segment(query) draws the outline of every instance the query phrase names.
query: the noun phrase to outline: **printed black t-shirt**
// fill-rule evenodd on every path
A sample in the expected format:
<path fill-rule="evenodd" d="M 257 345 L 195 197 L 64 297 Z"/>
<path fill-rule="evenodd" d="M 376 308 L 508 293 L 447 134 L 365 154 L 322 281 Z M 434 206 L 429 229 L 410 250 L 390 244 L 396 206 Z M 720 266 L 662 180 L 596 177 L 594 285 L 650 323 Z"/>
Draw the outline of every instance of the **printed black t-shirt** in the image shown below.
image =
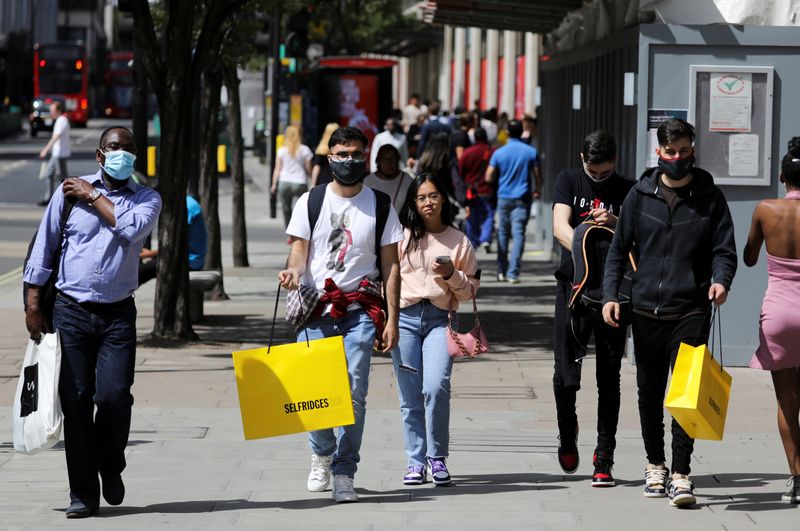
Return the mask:
<path fill-rule="evenodd" d="M 565 204 L 572 208 L 570 220 L 570 226 L 574 228 L 587 219 L 590 211 L 594 208 L 604 208 L 614 215 L 619 216 L 621 206 L 625 198 L 635 182 L 615 173 L 603 182 L 597 183 L 588 177 L 581 168 L 562 170 L 556 179 L 553 204 Z M 559 245 L 562 249 L 560 265 L 555 273 L 556 279 L 567 282 L 571 282 L 574 274 L 571 252 Z"/>

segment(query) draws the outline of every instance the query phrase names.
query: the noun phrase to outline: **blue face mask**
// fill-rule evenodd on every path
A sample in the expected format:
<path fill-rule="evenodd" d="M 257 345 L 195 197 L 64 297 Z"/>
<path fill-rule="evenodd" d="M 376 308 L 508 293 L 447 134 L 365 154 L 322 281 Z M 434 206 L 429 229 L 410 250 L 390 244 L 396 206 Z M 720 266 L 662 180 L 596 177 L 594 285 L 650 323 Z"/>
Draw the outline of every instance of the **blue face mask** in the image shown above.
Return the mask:
<path fill-rule="evenodd" d="M 123 181 L 128 179 L 134 171 L 134 163 L 136 156 L 124 150 L 120 149 L 105 153 L 105 165 L 100 165 L 107 175 L 116 180 Z"/>

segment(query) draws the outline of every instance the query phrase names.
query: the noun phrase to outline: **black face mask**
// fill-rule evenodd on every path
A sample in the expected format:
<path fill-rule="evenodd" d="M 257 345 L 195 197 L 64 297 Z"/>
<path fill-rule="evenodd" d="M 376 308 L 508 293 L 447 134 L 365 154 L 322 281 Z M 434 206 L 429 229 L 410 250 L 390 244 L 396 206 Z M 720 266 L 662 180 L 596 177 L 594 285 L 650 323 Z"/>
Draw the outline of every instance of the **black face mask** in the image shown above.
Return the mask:
<path fill-rule="evenodd" d="M 687 158 L 668 160 L 659 157 L 658 162 L 658 169 L 662 172 L 671 180 L 680 180 L 687 176 L 694 165 L 695 161 L 694 155 L 693 154 Z"/>
<path fill-rule="evenodd" d="M 337 182 L 344 186 L 355 186 L 365 178 L 366 174 L 366 160 L 358 162 L 349 159 L 344 161 L 330 161 L 329 165 L 332 173 Z"/>

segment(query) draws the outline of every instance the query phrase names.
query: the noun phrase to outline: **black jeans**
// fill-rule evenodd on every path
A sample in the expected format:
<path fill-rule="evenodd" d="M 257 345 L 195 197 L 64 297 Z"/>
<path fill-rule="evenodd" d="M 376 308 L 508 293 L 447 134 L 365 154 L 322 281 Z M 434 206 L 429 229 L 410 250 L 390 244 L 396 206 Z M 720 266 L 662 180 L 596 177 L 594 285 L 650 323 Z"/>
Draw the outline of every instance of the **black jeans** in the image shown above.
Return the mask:
<path fill-rule="evenodd" d="M 573 318 L 567 304 L 571 290 L 570 283 L 558 282 L 556 295 L 554 345 L 554 372 L 553 383 L 559 430 L 562 442 L 567 448 L 574 439 L 577 425 L 576 404 L 577 392 L 580 388 L 582 362 L 590 337 L 594 334 L 596 357 L 596 376 L 598 391 L 597 429 L 597 450 L 614 453 L 620 405 L 620 368 L 625 346 L 626 328 L 615 329 L 605 324 L 599 311 L 587 311 L 580 317 Z"/>
<path fill-rule="evenodd" d="M 638 401 L 642 434 L 648 461 L 650 463 L 657 464 L 665 462 L 664 439 L 663 406 L 669 373 L 674 366 L 681 341 L 696 346 L 707 342 L 709 331 L 709 317 L 701 312 L 673 320 L 660 320 L 634 313 L 632 322 L 633 336 L 636 354 Z M 689 475 L 690 465 L 694 441 L 673 418 L 672 425 L 672 472 Z"/>
<path fill-rule="evenodd" d="M 78 303 L 59 294 L 56 299 L 54 310 L 54 325 L 60 336 L 62 356 L 59 390 L 64 417 L 64 438 L 71 499 L 97 505 L 100 493 L 98 475 L 119 474 L 126 466 L 124 451 L 128 442 L 133 398 L 130 392 L 134 377 L 136 334 L 135 328 L 136 310 L 132 297 L 113 304 Z"/>

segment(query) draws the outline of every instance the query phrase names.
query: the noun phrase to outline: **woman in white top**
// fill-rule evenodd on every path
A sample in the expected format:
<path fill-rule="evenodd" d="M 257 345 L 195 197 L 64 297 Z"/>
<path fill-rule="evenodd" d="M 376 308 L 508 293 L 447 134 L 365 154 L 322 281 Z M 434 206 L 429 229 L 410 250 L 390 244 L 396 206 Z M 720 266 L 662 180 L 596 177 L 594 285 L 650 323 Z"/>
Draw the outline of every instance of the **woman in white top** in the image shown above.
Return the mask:
<path fill-rule="evenodd" d="M 284 217 L 285 227 L 288 227 L 294 205 L 298 198 L 308 190 L 308 184 L 311 173 L 311 162 L 313 155 L 309 147 L 301 143 L 301 137 L 299 128 L 295 126 L 288 126 L 285 131 L 284 144 L 277 152 L 275 166 L 273 173 L 271 191 L 272 195 L 278 191 Z"/>
<path fill-rule="evenodd" d="M 401 155 L 396 147 L 390 144 L 384 144 L 379 149 L 376 159 L 378 166 L 377 171 L 371 173 L 365 178 L 364 183 L 367 186 L 385 193 L 392 199 L 392 203 L 397 213 L 405 203 L 407 194 L 413 178 L 400 168 Z"/>

